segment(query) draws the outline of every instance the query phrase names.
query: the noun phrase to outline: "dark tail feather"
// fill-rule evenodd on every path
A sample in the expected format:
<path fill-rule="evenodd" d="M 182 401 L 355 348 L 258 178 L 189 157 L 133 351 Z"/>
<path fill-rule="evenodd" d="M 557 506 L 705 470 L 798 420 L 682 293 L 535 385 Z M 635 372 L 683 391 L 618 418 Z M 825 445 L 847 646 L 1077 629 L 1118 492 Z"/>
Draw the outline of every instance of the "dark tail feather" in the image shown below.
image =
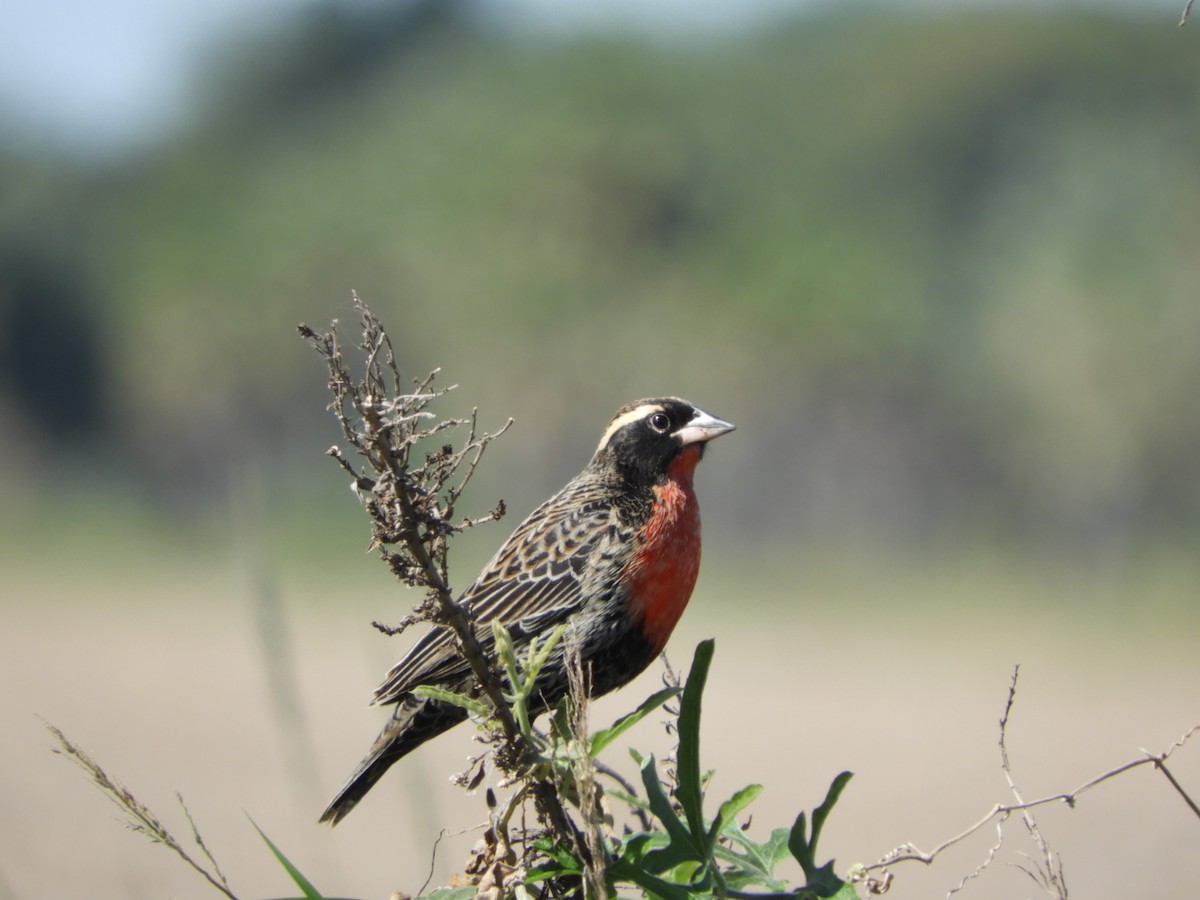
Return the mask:
<path fill-rule="evenodd" d="M 351 777 L 338 793 L 320 817 L 320 822 L 335 825 L 344 818 L 399 757 L 393 757 L 382 753 L 378 753 L 373 749 L 372 753 L 365 758 Z"/>
<path fill-rule="evenodd" d="M 375 741 L 369 752 L 320 817 L 320 822 L 335 825 L 345 817 L 393 764 L 428 740 L 447 730 L 467 718 L 466 712 L 458 707 L 406 697 L 399 702 L 391 718 Z"/>

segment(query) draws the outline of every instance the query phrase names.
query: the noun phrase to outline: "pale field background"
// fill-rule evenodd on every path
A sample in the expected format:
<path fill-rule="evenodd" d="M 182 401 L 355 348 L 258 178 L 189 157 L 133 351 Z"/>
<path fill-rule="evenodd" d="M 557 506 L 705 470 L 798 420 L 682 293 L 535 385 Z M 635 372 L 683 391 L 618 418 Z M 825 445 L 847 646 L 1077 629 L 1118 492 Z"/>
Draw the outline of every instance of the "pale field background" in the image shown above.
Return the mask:
<path fill-rule="evenodd" d="M 684 668 L 698 639 L 718 639 L 704 715 L 703 763 L 717 770 L 708 809 L 750 781 L 766 786 L 753 811 L 758 835 L 814 807 L 843 768 L 856 772 L 819 848 L 843 872 L 904 842 L 933 847 L 1010 797 L 998 762 L 998 725 L 1014 663 L 1025 667 L 1009 736 L 1015 773 L 1027 797 L 1063 791 L 1171 741 L 1200 719 L 1200 353 L 1200 154 L 1200 13 L 1177 29 L 1182 4 L 930 3 L 764 3 L 779 15 L 688 36 L 666 24 L 723 3 L 640 2 L 666 15 L 663 32 L 555 30 L 547 2 L 242 3 L 224 38 L 136 83 L 185 92 L 143 139 L 115 134 L 137 97 L 102 105 L 93 90 L 141 45 L 162 59 L 172 21 L 190 36 L 219 5 L 113 0 L 21 30 L 44 4 L 14 4 L 0 31 L 0 93 L 49 112 L 62 92 L 30 89 L 50 69 L 18 62 L 26 87 L 4 90 L 4 63 L 58 56 L 90 115 L 73 137 L 28 126 L 0 101 L 0 328 L 0 900 L 216 897 L 191 870 L 122 826 L 113 807 L 60 757 L 38 716 L 60 726 L 186 838 L 180 791 L 242 900 L 297 893 L 250 825 L 251 815 L 327 895 L 378 900 L 422 887 L 438 833 L 476 827 L 485 805 L 448 784 L 473 748 L 469 728 L 441 738 L 398 766 L 336 831 L 315 824 L 321 809 L 370 744 L 386 714 L 366 701 L 410 638 L 383 639 L 368 621 L 400 619 L 411 602 L 363 549 L 365 525 L 322 450 L 338 440 L 318 359 L 295 335 L 296 322 L 354 332 L 351 289 L 371 303 L 395 339 L 405 380 L 437 366 L 463 390 L 435 412 L 517 424 L 481 468 L 463 511 L 480 514 L 504 496 L 514 519 L 456 544 L 454 583 L 463 586 L 520 517 L 579 470 L 612 410 L 636 397 L 677 393 L 738 424 L 701 471 L 707 552 L 699 590 L 668 652 Z M 1200 821 L 1148 766 L 1038 816 L 1079 898 L 1199 897 Z M 935 863 L 897 867 L 891 898 L 941 898 L 988 856 L 990 827 Z M 1002 854 L 960 897 L 995 900 L 1041 896 L 1017 864 L 1034 845 L 1013 821 Z M 658 670 L 596 706 L 597 724 L 635 707 L 660 679 Z M 477 831 L 442 844 L 431 884 L 461 868 Z M 1172 771 L 1200 798 L 1200 736 L 1176 755 Z M 645 721 L 627 743 L 663 752 L 662 724 Z M 497 11 L 544 7 L 546 30 Z M 608 761 L 634 769 L 620 745 Z"/>
<path fill-rule="evenodd" d="M 303 710 L 299 728 L 282 727 L 257 620 L 261 599 L 240 553 L 166 552 L 152 565 L 111 566 L 64 551 L 62 566 L 25 564 L 11 555 L 4 565 L 2 681 L 0 896 L 8 900 L 35 898 L 196 898 L 218 896 L 170 853 L 125 830 L 112 806 L 56 754 L 39 716 L 64 729 L 186 840 L 189 829 L 174 799 L 180 791 L 240 898 L 283 897 L 297 893 L 251 828 L 253 818 L 328 896 L 385 899 L 394 888 L 414 894 L 426 879 L 437 832 L 469 829 L 480 821 L 484 803 L 447 783 L 473 749 L 469 728 L 442 737 L 396 767 L 344 824 L 331 831 L 315 823 L 324 803 L 368 746 L 384 716 L 365 700 L 406 639 L 377 636 L 368 621 L 399 618 L 407 600 L 376 561 L 356 556 L 351 537 L 332 536 L 330 557 L 266 570 L 279 606 L 268 612 L 283 643 Z M 1024 667 L 1008 738 L 1015 774 L 1027 799 L 1070 789 L 1148 749 L 1160 751 L 1200 718 L 1200 654 L 1196 653 L 1195 563 L 1168 559 L 1109 570 L 927 559 L 915 564 L 774 554 L 775 564 L 748 565 L 710 545 L 700 587 L 668 651 L 674 665 L 685 669 L 697 640 L 716 636 L 717 651 L 704 707 L 702 763 L 717 770 L 710 806 L 750 781 L 766 785 L 752 812 L 760 835 L 816 805 L 839 770 L 857 773 L 826 828 L 821 854 L 836 857 L 839 871 L 909 840 L 926 849 L 962 830 L 1007 793 L 998 761 L 998 724 L 1014 662 Z M 1146 766 L 1085 794 L 1074 811 L 1058 806 L 1038 810 L 1038 822 L 1064 862 L 1072 897 L 1193 896 L 1200 823 L 1160 775 Z M 928 867 L 898 865 L 892 898 L 940 898 L 983 860 L 996 836 L 991 826 Z M 1010 821 L 1004 850 L 988 872 L 957 897 L 998 899 L 1041 896 L 1035 885 L 1013 865 L 1035 850 L 1019 822 Z M 633 707 L 662 677 L 657 664 L 634 685 L 594 705 L 593 723 L 603 723 Z M 634 771 L 622 746 L 665 752 L 659 720 L 651 718 L 607 754 L 610 763 Z M 476 835 L 444 840 L 433 868 L 435 885 L 459 868 Z M 1199 741 L 1177 752 L 1171 770 L 1194 795 L 1200 794 Z"/>

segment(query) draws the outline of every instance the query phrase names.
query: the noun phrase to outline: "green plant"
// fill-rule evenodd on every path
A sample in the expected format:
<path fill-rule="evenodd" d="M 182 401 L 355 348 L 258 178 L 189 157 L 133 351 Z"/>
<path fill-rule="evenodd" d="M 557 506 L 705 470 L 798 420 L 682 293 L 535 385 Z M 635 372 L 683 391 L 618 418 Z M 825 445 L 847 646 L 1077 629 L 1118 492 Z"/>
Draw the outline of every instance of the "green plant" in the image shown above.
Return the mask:
<path fill-rule="evenodd" d="M 823 825 L 852 774 L 844 771 L 835 778 L 823 802 L 810 815 L 800 812 L 791 828 L 774 828 L 763 841 L 754 839 L 737 819 L 761 793 L 761 785 L 749 784 L 720 804 L 714 817 L 704 815 L 706 785 L 711 775 L 700 767 L 700 707 L 716 643 L 710 639 L 698 644 L 685 684 L 656 691 L 633 711 L 590 735 L 579 731 L 588 697 L 583 690 L 574 692 L 554 710 L 545 734 L 535 730 L 525 712 L 540 667 L 562 635 L 561 630 L 537 645 L 522 659 L 513 654 L 511 638 L 497 625 L 499 656 L 510 688 L 505 697 L 529 748 L 513 774 L 514 786 L 506 801 L 498 804 L 489 793 L 490 825 L 482 849 L 468 868 L 476 884 L 435 889 L 424 897 L 448 900 L 477 896 L 525 898 L 578 896 L 619 896 L 635 890 L 646 896 L 668 900 L 710 897 L 856 900 L 858 893 L 835 873 L 832 861 L 817 865 L 817 844 Z M 596 756 L 647 715 L 675 698 L 680 702 L 674 717 L 677 737 L 674 772 L 664 775 L 656 758 L 630 751 L 640 768 L 642 794 L 618 777 L 619 787 L 601 792 L 596 777 L 601 765 Z M 528 829 L 517 825 L 516 811 L 546 783 L 557 793 L 568 820 Z M 616 833 L 612 818 L 602 811 L 601 796 L 622 805 L 643 827 Z M 308 900 L 322 900 L 322 896 L 263 833 L 269 847 Z M 790 856 L 800 863 L 807 881 L 802 887 L 792 886 L 775 871 Z M 437 695 L 482 715 L 485 711 L 477 699 L 441 691 Z"/>
<path fill-rule="evenodd" d="M 817 841 L 825 821 L 852 773 L 844 772 L 836 777 L 823 803 L 813 812 L 811 834 L 806 827 L 807 815 L 801 811 L 792 827 L 773 829 L 764 841 L 755 841 L 737 819 L 762 792 L 761 785 L 749 784 L 721 803 L 712 819 L 704 814 L 705 789 L 709 776 L 700 766 L 700 718 L 702 698 L 716 643 L 710 639 L 698 644 L 689 674 L 681 690 L 675 730 L 678 736 L 673 777 L 663 777 L 656 758 L 630 751 L 639 765 L 644 795 L 639 797 L 628 791 L 609 791 L 609 796 L 654 817 L 643 829 L 617 836 L 606 832 L 599 841 L 605 853 L 606 885 L 610 894 L 632 885 L 650 896 L 666 898 L 787 896 L 804 898 L 857 897 L 855 890 L 835 875 L 832 862 L 816 865 Z M 651 696 L 636 712 L 589 737 L 586 756 L 565 754 L 572 762 L 570 773 L 574 777 L 635 718 L 640 718 L 676 693 L 674 688 Z M 530 882 L 584 875 L 589 864 L 563 847 L 543 842 L 537 846 L 547 858 L 530 870 Z M 570 729 L 571 717 L 560 712 L 554 719 L 552 745 L 581 747 L 579 736 Z M 806 886 L 790 888 L 775 870 L 790 854 L 800 863 L 807 879 Z M 574 696 L 568 702 L 578 704 L 581 698 Z"/>

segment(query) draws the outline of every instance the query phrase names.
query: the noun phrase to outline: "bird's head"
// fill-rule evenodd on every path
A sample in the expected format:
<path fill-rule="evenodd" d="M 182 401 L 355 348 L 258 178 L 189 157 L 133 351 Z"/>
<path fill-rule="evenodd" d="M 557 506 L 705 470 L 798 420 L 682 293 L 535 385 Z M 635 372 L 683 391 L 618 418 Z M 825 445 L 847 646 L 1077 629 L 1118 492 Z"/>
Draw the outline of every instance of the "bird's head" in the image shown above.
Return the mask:
<path fill-rule="evenodd" d="M 708 441 L 733 430 L 735 426 L 712 415 L 679 398 L 653 398 L 638 400 L 619 409 L 603 434 L 592 460 L 592 466 L 616 471 L 626 482 L 638 486 L 654 485 L 666 479 L 671 465 L 685 455 L 693 467 L 702 455 Z"/>

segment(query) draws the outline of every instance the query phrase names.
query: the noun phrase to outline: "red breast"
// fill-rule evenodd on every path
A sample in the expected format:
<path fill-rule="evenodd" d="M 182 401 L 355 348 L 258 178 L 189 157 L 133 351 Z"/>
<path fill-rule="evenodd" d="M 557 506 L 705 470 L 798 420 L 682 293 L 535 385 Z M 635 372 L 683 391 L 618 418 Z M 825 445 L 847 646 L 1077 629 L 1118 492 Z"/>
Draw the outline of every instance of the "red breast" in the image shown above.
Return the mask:
<path fill-rule="evenodd" d="M 669 465 L 665 483 L 653 487 L 655 498 L 651 516 L 638 536 L 639 545 L 626 571 L 630 591 L 629 602 L 632 613 L 639 619 L 644 635 L 652 644 L 655 655 L 662 650 L 687 605 L 697 579 L 701 554 L 701 525 L 699 508 L 693 488 L 693 473 L 701 455 L 701 446 L 686 447 Z"/>

